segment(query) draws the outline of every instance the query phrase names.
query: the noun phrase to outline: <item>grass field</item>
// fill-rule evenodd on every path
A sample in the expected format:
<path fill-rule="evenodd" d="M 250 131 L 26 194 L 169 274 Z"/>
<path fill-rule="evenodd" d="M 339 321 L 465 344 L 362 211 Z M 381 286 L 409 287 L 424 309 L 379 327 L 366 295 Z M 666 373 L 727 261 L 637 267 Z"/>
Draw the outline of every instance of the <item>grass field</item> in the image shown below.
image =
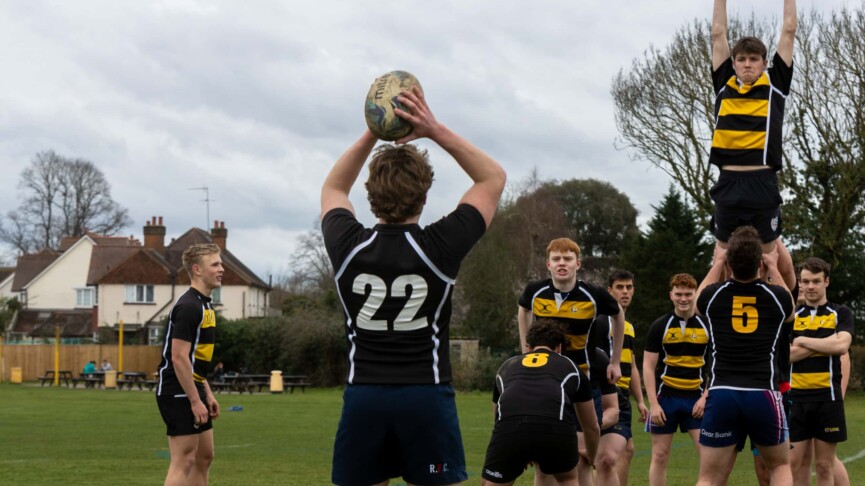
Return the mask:
<path fill-rule="evenodd" d="M 152 392 L 74 389 L 0 384 L 0 485 L 113 485 L 162 484 L 168 464 L 167 442 Z M 310 389 L 303 393 L 280 395 L 218 395 L 223 411 L 234 405 L 243 405 L 243 411 L 225 412 L 216 423 L 216 458 L 211 471 L 211 485 L 328 485 L 332 444 L 341 406 L 341 391 L 337 389 Z M 492 424 L 490 397 L 485 393 L 459 393 L 458 405 L 470 476 L 468 484 L 478 484 L 483 459 Z M 865 397 L 860 393 L 849 397 L 846 405 L 849 439 L 839 447 L 839 457 L 852 459 L 847 465 L 853 484 L 865 476 L 865 454 Z M 696 456 L 685 434 L 676 436 L 668 477 L 670 485 L 693 485 L 697 470 Z M 630 485 L 647 484 L 650 440 L 645 433 L 636 433 L 637 453 L 632 465 Z M 754 484 L 750 453 L 740 457 L 730 483 L 739 486 Z M 530 474 L 525 474 L 517 484 L 531 485 Z"/>

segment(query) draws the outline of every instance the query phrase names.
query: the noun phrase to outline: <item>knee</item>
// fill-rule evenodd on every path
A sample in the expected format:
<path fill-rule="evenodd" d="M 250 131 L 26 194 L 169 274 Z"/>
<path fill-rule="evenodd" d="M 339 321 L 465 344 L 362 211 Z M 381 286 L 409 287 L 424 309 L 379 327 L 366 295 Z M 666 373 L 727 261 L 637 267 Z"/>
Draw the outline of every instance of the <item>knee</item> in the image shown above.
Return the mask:
<path fill-rule="evenodd" d="M 818 477 L 828 477 L 833 476 L 834 472 L 834 457 L 830 460 L 819 459 L 815 461 L 815 470 Z"/>
<path fill-rule="evenodd" d="M 598 469 L 606 470 L 610 470 L 614 468 L 617 461 L 617 457 L 609 451 L 604 451 L 603 453 L 599 453 L 596 458 L 595 465 Z"/>
<path fill-rule="evenodd" d="M 196 457 L 196 462 L 199 467 L 205 468 L 209 468 L 213 461 L 214 457 L 214 451 L 212 449 L 205 451 L 199 451 Z"/>
<path fill-rule="evenodd" d="M 656 450 L 652 449 L 652 463 L 660 465 L 666 465 L 669 459 L 669 450 Z"/>

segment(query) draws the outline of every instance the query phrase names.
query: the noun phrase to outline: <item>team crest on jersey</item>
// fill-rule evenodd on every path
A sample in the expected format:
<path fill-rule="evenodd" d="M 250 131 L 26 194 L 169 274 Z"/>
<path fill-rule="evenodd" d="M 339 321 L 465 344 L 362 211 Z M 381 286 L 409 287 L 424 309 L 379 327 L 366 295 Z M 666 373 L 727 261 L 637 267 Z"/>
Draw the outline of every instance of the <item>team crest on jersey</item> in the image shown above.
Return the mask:
<path fill-rule="evenodd" d="M 770 224 L 772 231 L 777 231 L 779 222 L 779 218 L 776 216 L 771 219 Z"/>

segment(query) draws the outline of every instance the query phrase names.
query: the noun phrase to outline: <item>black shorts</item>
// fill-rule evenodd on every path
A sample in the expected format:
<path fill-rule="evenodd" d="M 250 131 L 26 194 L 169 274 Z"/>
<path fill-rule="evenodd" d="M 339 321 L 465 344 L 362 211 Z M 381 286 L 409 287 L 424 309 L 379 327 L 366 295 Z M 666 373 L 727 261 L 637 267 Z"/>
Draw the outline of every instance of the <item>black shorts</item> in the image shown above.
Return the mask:
<path fill-rule="evenodd" d="M 556 419 L 544 417 L 519 416 L 504 419 L 496 423 L 487 451 L 482 474 L 483 478 L 491 482 L 504 483 L 516 480 L 526 468 L 529 462 L 535 462 L 537 467 L 546 474 L 560 474 L 571 470 L 576 467 L 579 458 L 577 437 L 574 425 Z"/>
<path fill-rule="evenodd" d="M 208 420 L 206 423 L 196 426 L 189 399 L 185 396 L 178 397 L 174 396 L 161 396 L 157 395 L 156 398 L 159 410 L 163 420 L 167 427 L 167 436 L 177 436 L 199 434 L 213 428 L 212 420 Z M 197 387 L 201 399 L 203 403 L 207 404 L 206 395 L 203 389 Z"/>
<path fill-rule="evenodd" d="M 810 439 L 815 439 L 830 443 L 843 442 L 847 440 L 846 422 L 844 410 L 844 402 L 840 400 L 835 401 L 797 402 L 792 403 L 790 415 L 790 442 L 798 442 Z"/>
<path fill-rule="evenodd" d="M 782 201 L 778 187 L 777 174 L 774 170 L 738 171 L 728 171 L 722 170 L 716 183 L 709 191 L 715 207 L 711 222 L 711 231 L 718 241 L 726 242 L 737 227 L 749 225 L 757 229 L 763 242 L 768 243 L 776 240 L 782 234 L 782 224 L 780 208 Z"/>
<path fill-rule="evenodd" d="M 601 431 L 601 435 L 613 433 L 623 436 L 627 440 L 632 439 L 632 409 L 629 397 L 629 392 L 620 389 L 618 394 L 619 408 L 619 419 L 618 423 L 608 428 Z"/>

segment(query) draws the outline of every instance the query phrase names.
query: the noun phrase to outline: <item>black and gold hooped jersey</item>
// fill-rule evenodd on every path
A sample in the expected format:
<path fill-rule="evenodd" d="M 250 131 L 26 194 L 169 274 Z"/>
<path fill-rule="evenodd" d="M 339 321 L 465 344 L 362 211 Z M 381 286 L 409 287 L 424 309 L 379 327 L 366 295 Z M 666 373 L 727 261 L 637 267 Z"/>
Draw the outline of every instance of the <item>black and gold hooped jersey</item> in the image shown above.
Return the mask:
<path fill-rule="evenodd" d="M 647 352 L 658 353 L 658 359 L 655 371 L 657 394 L 691 397 L 700 395 L 703 390 L 703 375 L 707 364 L 710 360 L 711 350 L 708 327 L 702 317 L 695 315 L 688 319 L 681 318 L 672 311 L 655 321 L 649 329 L 645 348 Z"/>
<path fill-rule="evenodd" d="M 349 384 L 435 384 L 451 382 L 451 369 L 449 359 L 449 323 L 451 315 L 451 299 L 459 267 L 464 257 L 484 233 L 486 226 L 482 216 L 474 206 L 461 204 L 457 209 L 442 219 L 424 228 L 416 224 L 379 224 L 372 228 L 364 228 L 348 210 L 340 208 L 329 211 L 322 220 L 324 242 L 335 273 L 338 295 L 345 312 L 349 367 L 347 380 Z"/>
<path fill-rule="evenodd" d="M 571 360 L 555 352 L 540 348 L 531 352 L 510 358 L 503 363 L 496 375 L 492 401 L 497 404 L 496 411 L 496 420 L 517 416 L 536 416 L 552 418 L 576 424 L 577 420 L 573 404 L 592 400 L 591 387 L 587 378 L 575 365 Z"/>
<path fill-rule="evenodd" d="M 620 362 L 621 378 L 616 382 L 616 386 L 623 390 L 625 393 L 629 393 L 634 363 L 634 352 L 635 330 L 633 325 L 626 320 L 625 322 L 624 337 Z M 597 336 L 597 340 L 594 338 L 590 338 L 590 342 L 596 342 L 605 352 L 610 357 L 613 352 L 612 317 L 605 315 L 599 315 L 593 324 L 592 335 Z"/>
<path fill-rule="evenodd" d="M 793 303 L 791 295 L 785 288 L 765 283 L 759 280 L 746 283 L 729 280 L 708 286 L 701 292 L 697 302 L 698 311 L 706 318 L 713 347 L 713 361 L 708 389 L 723 388 L 753 390 L 778 390 L 779 380 L 776 357 L 784 321 L 793 315 Z"/>
<path fill-rule="evenodd" d="M 713 74 L 713 83 L 716 96 L 715 103 L 715 125 L 710 153 L 710 162 L 720 167 L 727 165 L 767 166 L 780 171 L 782 164 L 782 126 L 785 103 L 790 91 L 793 69 L 776 53 L 769 68 L 751 85 L 741 84 L 736 76 L 731 59 L 726 60 Z"/>
<path fill-rule="evenodd" d="M 817 353 L 792 364 L 791 383 L 791 399 L 795 401 L 829 401 L 842 400 L 840 357 Z M 802 305 L 797 310 L 793 328 L 793 339 L 802 336 L 814 338 L 828 338 L 840 332 L 848 332 L 852 337 L 854 330 L 853 314 L 847 306 L 829 303 L 814 307 Z"/>
<path fill-rule="evenodd" d="M 172 361 L 172 339 L 178 339 L 192 343 L 189 356 L 193 371 L 193 378 L 197 387 L 202 387 L 210 368 L 214 349 L 216 324 L 215 313 L 211 305 L 211 299 L 191 287 L 179 297 L 170 311 L 164 334 L 165 336 L 161 362 L 158 369 L 157 396 L 186 396 L 177 378 Z"/>
<path fill-rule="evenodd" d="M 604 289 L 579 280 L 570 292 L 561 292 L 553 286 L 552 278 L 548 278 L 528 284 L 519 300 L 520 306 L 531 311 L 536 318 L 551 318 L 562 323 L 565 327 L 568 344 L 563 354 L 573 360 L 587 375 L 591 376 L 588 364 L 587 343 L 592 323 L 599 314 L 617 315 L 619 311 L 618 302 Z"/>

